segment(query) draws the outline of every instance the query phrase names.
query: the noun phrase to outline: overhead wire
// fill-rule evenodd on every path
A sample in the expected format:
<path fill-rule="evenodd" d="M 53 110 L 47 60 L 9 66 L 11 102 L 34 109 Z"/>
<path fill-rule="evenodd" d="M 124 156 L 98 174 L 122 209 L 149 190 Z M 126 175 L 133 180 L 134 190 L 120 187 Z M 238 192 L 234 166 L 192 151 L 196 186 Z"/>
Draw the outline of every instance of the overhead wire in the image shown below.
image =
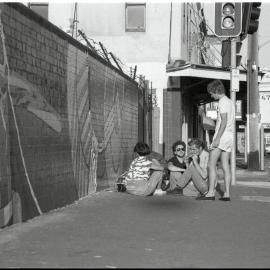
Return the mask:
<path fill-rule="evenodd" d="M 192 3 L 188 3 L 188 6 L 193 10 L 194 14 L 195 14 L 202 20 L 203 18 L 199 12 L 194 8 Z M 212 47 L 222 58 L 222 55 L 220 51 L 212 44 L 209 41 L 209 46 L 213 46 Z M 215 35 L 214 31 L 212 29 L 206 21 L 205 23 L 205 27 L 206 25 L 207 30 L 211 31 L 211 33 Z M 216 58 L 216 59 L 220 64 L 221 62 L 218 58 L 215 53 L 211 53 L 213 57 Z M 221 42 L 224 40 L 219 37 L 215 36 L 216 39 Z M 211 48 L 210 51 L 211 52 Z"/>

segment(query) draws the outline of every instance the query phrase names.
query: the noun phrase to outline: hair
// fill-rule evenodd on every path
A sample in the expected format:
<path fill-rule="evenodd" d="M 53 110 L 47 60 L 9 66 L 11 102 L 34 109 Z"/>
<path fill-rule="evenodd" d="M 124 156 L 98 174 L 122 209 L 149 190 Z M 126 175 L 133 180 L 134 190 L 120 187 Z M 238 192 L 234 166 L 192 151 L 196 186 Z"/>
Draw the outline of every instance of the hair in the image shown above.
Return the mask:
<path fill-rule="evenodd" d="M 198 148 L 202 147 L 204 149 L 205 146 L 203 141 L 197 138 L 193 138 L 189 140 L 188 144 L 189 146 L 194 145 Z"/>
<path fill-rule="evenodd" d="M 207 91 L 208 93 L 219 94 L 225 94 L 225 89 L 223 83 L 222 84 L 221 80 L 214 80 L 208 84 L 207 87 Z"/>
<path fill-rule="evenodd" d="M 184 151 L 186 151 L 186 146 L 185 142 L 184 142 L 180 140 L 176 141 L 172 146 L 172 151 L 175 152 L 178 145 L 182 145 L 184 147 Z"/>
<path fill-rule="evenodd" d="M 150 154 L 150 147 L 148 146 L 149 145 L 143 142 L 139 142 L 135 145 L 134 150 L 134 152 L 138 153 L 139 156 L 145 156 Z"/>

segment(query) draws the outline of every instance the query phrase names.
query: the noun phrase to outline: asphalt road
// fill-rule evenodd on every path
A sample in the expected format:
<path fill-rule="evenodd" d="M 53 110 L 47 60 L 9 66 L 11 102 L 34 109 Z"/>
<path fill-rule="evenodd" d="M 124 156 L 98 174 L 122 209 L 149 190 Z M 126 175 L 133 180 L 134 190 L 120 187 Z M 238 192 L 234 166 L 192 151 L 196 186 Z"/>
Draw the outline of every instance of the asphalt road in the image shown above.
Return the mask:
<path fill-rule="evenodd" d="M 237 186 L 232 186 L 232 202 L 212 201 L 197 201 L 192 197 L 173 195 L 146 197 L 139 197 L 117 192 L 105 191 L 99 192 L 83 199 L 72 205 L 51 212 L 35 218 L 25 223 L 11 226 L 0 231 L 0 267 L 41 268 L 177 268 L 269 268 L 270 264 L 270 188 L 261 188 Z"/>

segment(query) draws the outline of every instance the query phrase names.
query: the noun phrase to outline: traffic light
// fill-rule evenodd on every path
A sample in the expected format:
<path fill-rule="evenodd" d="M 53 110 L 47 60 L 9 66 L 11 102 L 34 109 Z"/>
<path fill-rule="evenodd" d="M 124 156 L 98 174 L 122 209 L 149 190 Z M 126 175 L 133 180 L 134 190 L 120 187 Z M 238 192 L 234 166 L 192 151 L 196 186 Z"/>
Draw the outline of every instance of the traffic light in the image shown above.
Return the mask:
<path fill-rule="evenodd" d="M 242 3 L 240 2 L 216 2 L 215 5 L 215 32 L 216 36 L 221 37 L 235 37 L 240 35 L 242 31 Z"/>
<path fill-rule="evenodd" d="M 251 6 L 250 15 L 250 20 L 248 25 L 248 29 L 247 33 L 249 34 L 253 34 L 253 33 L 257 32 L 259 24 L 259 22 L 258 20 L 260 15 L 261 9 L 259 8 L 261 5 L 261 3 L 259 2 L 253 2 Z"/>
<path fill-rule="evenodd" d="M 226 68 L 230 68 L 231 64 L 231 41 L 229 40 L 223 40 L 222 43 L 222 48 L 221 52 L 222 58 L 222 67 Z M 242 56 L 240 53 L 241 51 L 242 43 L 241 41 L 237 41 L 236 44 L 236 66 L 240 66 L 241 62 Z"/>
<path fill-rule="evenodd" d="M 246 2 L 248 3 L 243 3 L 243 10 L 242 25 L 242 29 L 241 40 L 243 40 L 245 39 L 247 34 L 252 34 L 256 32 L 258 30 L 259 22 L 258 20 L 260 15 L 261 9 L 258 7 L 262 6 L 260 2 L 256 2 L 252 3 Z"/>
<path fill-rule="evenodd" d="M 242 45 L 242 42 L 241 41 L 237 41 L 236 44 L 236 66 L 240 66 L 242 58 L 242 55 L 240 54 Z"/>

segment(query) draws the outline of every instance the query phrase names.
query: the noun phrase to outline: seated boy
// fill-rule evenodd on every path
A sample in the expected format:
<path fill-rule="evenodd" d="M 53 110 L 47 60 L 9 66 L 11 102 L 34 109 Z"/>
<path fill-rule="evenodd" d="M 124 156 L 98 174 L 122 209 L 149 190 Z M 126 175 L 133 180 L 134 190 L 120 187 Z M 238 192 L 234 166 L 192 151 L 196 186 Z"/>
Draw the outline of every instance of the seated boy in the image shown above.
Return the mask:
<path fill-rule="evenodd" d="M 189 151 L 188 164 L 187 168 L 185 171 L 178 180 L 176 184 L 181 188 L 183 188 L 191 181 L 192 181 L 196 189 L 199 191 L 200 195 L 207 193 L 208 189 L 208 169 L 209 153 L 205 150 L 204 149 L 204 144 L 200 139 L 194 138 L 195 139 L 191 139 L 188 143 L 189 147 Z"/>
<path fill-rule="evenodd" d="M 177 182 L 180 178 L 187 167 L 185 160 L 186 150 L 186 145 L 184 141 L 178 140 L 173 144 L 172 149 L 174 156 L 170 159 L 168 161 L 168 165 L 169 175 L 170 185 L 166 192 L 169 194 L 182 194 L 182 190 L 178 188 L 177 187 Z"/>
<path fill-rule="evenodd" d="M 134 159 L 131 163 L 128 170 L 124 174 L 124 181 L 125 187 L 127 192 L 131 194 L 144 196 L 148 196 L 153 194 L 157 188 L 160 188 L 161 183 L 164 169 L 155 158 L 151 160 L 147 157 L 150 153 L 150 149 L 148 145 L 142 142 L 138 142 L 134 148 L 134 153 L 136 157 Z M 149 172 L 152 170 L 152 173 Z"/>

